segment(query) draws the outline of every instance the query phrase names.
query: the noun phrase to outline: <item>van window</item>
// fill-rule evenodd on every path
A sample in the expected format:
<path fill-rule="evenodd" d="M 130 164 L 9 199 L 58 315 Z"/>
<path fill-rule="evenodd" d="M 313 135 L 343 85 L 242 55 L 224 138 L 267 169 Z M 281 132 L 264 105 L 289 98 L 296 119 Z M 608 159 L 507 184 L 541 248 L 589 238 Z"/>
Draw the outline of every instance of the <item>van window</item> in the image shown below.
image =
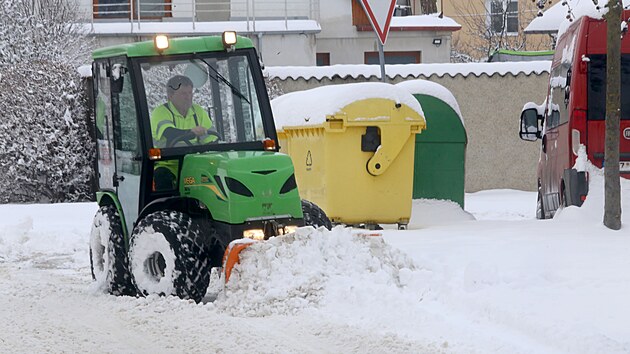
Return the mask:
<path fill-rule="evenodd" d="M 606 55 L 589 55 L 590 62 L 588 68 L 588 89 L 587 87 L 588 111 L 587 116 L 589 120 L 604 120 L 606 113 Z M 630 55 L 623 54 L 621 62 L 621 119 L 627 120 L 630 119 Z"/>
<path fill-rule="evenodd" d="M 564 63 L 552 69 L 550 81 L 551 94 L 546 121 L 547 128 L 554 128 L 560 125 L 567 123 L 569 119 L 568 106 L 568 98 L 570 94 L 570 67 L 568 63 Z"/>

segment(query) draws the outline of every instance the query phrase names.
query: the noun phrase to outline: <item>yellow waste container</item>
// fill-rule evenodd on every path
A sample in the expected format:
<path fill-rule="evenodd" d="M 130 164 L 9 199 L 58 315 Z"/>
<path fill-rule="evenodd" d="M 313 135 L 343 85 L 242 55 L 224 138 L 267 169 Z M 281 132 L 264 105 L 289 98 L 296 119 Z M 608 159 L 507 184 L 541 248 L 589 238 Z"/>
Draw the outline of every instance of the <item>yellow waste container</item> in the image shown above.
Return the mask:
<path fill-rule="evenodd" d="M 281 151 L 290 155 L 295 166 L 295 175 L 301 197 L 317 204 L 324 210 L 332 222 L 353 225 L 397 224 L 403 230 L 410 220 L 413 184 L 415 135 L 427 127 L 420 103 L 407 91 L 393 85 L 382 83 L 359 83 L 323 87 L 284 95 L 272 101 Z"/>

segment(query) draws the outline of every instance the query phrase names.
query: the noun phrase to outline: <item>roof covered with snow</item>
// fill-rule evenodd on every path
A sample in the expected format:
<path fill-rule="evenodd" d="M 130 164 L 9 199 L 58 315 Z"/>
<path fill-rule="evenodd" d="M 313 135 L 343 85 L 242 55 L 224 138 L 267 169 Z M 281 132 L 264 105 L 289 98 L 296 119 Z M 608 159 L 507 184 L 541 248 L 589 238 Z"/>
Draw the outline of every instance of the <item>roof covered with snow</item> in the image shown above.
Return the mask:
<path fill-rule="evenodd" d="M 600 10 L 599 11 L 591 0 L 566 0 L 566 5 L 563 5 L 564 1 L 556 3 L 543 13 L 543 16 L 535 18 L 524 30 L 527 33 L 547 33 L 552 34 L 557 33 L 560 28 L 565 28 L 569 26 L 570 22 L 567 18 L 568 15 L 574 21 L 579 18 L 585 16 L 596 18 L 601 18 L 606 11 L 603 6 L 606 1 L 599 1 Z M 623 0 L 623 6 L 630 5 L 630 0 Z"/>
<path fill-rule="evenodd" d="M 408 78 L 430 77 L 435 76 L 442 77 L 447 75 L 453 77 L 460 75 L 465 77 L 472 75 L 479 77 L 483 75 L 491 76 L 498 75 L 502 76 L 511 75 L 516 76 L 520 74 L 529 75 L 533 74 L 538 75 L 549 72 L 551 65 L 551 61 L 532 61 L 530 62 L 471 63 L 448 63 L 426 64 L 386 65 L 386 74 L 391 80 L 397 77 Z M 266 67 L 266 73 L 272 78 L 277 78 L 282 80 L 291 79 L 295 80 L 302 79 L 308 80 L 312 79 L 321 80 L 325 78 L 332 79 L 337 77 L 341 78 L 380 77 L 380 67 L 376 65 L 369 65 L 360 64 L 354 65 L 312 66 L 298 66 Z"/>
<path fill-rule="evenodd" d="M 437 14 L 430 14 L 426 15 L 406 16 L 396 16 L 392 17 L 390 25 L 390 30 L 395 30 L 400 27 L 421 29 L 423 28 L 436 30 L 440 29 L 447 30 L 457 30 L 461 28 L 461 25 L 451 18 L 444 16 L 440 18 Z"/>

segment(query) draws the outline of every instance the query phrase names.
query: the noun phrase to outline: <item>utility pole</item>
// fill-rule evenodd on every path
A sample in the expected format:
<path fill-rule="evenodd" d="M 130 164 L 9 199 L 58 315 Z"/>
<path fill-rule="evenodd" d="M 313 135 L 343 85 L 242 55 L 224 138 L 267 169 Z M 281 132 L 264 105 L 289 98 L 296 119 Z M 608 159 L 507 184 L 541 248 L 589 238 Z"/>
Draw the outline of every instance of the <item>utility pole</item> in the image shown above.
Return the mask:
<path fill-rule="evenodd" d="M 607 89 L 605 136 L 605 155 L 604 168 L 605 186 L 604 225 L 610 229 L 618 231 L 621 227 L 621 211 L 620 188 L 619 159 L 620 113 L 620 102 L 621 30 L 622 5 L 621 0 L 608 0 L 608 12 L 605 16 L 607 23 Z"/>

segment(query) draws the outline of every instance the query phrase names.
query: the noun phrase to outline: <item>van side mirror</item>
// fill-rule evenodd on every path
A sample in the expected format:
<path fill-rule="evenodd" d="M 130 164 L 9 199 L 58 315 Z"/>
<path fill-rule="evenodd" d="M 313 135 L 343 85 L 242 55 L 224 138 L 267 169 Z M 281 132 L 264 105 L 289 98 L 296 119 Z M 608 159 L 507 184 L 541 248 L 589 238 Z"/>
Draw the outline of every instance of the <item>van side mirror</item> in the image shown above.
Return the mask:
<path fill-rule="evenodd" d="M 531 141 L 535 141 L 541 138 L 541 134 L 540 123 L 544 117 L 538 114 L 538 110 L 535 108 L 528 108 L 523 110 L 521 115 L 520 122 L 520 130 L 519 135 L 522 140 Z"/>

